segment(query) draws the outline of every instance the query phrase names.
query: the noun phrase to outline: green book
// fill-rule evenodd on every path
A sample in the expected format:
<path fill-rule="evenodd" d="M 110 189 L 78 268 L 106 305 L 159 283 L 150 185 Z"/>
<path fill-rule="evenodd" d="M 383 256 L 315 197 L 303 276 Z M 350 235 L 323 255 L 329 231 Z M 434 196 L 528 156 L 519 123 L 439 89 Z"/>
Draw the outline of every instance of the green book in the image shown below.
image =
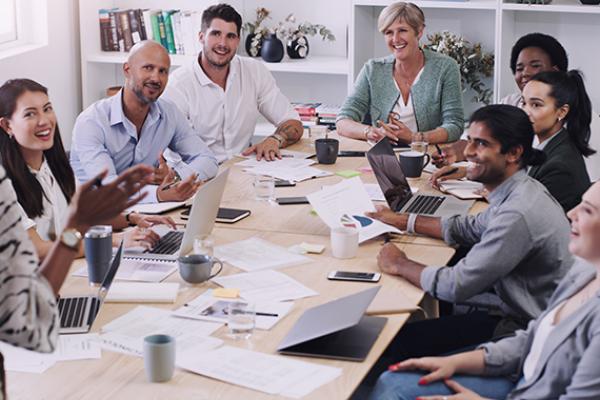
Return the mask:
<path fill-rule="evenodd" d="M 166 30 L 163 13 L 164 12 L 160 11 L 157 14 L 158 19 L 159 33 L 160 43 L 168 50 L 167 38 L 166 34 Z"/>
<path fill-rule="evenodd" d="M 171 15 L 177 11 L 175 10 L 169 10 L 167 11 L 163 11 L 163 15 L 167 45 L 166 47 L 170 55 L 171 54 L 176 54 L 177 52 L 176 50 Z"/>
<path fill-rule="evenodd" d="M 151 19 L 152 39 L 157 42 L 161 42 L 160 36 L 159 23 L 158 13 L 156 12 L 152 12 L 150 17 Z"/>

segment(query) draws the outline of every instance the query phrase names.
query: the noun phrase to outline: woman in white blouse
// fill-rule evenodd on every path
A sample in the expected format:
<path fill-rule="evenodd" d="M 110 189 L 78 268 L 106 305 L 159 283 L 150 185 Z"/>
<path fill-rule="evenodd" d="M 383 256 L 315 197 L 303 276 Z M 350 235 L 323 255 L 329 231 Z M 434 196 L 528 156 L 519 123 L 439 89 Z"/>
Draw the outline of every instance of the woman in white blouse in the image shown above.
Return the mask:
<path fill-rule="evenodd" d="M 68 204 L 75 191 L 75 179 L 62 143 L 54 111 L 48 97 L 46 88 L 34 81 L 26 79 L 14 79 L 6 82 L 0 88 L 0 155 L 2 163 L 15 189 L 20 207 L 23 224 L 35 246 L 41 259 L 45 257 L 51 246 L 51 242 L 62 230 Z M 145 228 L 156 223 L 166 223 L 174 227 L 173 221 L 168 217 L 146 216 L 136 213 L 120 214 L 110 222 L 115 230 L 122 229 L 132 224 L 139 227 L 121 234 L 114 235 L 113 239 L 116 244 L 124 238 L 126 247 L 140 246 L 150 248 L 158 241 L 158 235 L 152 231 Z"/>
<path fill-rule="evenodd" d="M 571 237 L 569 249 L 577 258 L 572 268 L 561 282 L 550 300 L 548 308 L 536 319 L 530 322 L 527 329 L 518 331 L 512 336 L 496 342 L 486 343 L 475 350 L 444 357 L 429 357 L 409 360 L 390 366 L 389 370 L 380 377 L 371 397 L 375 399 L 429 399 L 448 400 L 492 398 L 521 399 L 600 399 L 600 376 L 598 372 L 598 361 L 600 357 L 600 245 L 600 183 L 595 183 L 583 196 L 582 202 L 568 213 L 571 222 Z"/>

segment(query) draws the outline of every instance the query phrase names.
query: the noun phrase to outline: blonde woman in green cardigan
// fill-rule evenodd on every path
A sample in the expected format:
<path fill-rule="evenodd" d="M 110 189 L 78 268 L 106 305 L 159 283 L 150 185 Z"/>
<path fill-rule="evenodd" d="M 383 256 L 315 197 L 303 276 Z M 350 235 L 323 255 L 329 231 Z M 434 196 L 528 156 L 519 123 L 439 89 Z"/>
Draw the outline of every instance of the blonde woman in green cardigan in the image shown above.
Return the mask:
<path fill-rule="evenodd" d="M 425 25 L 424 15 L 421 9 L 412 3 L 399 2 L 387 6 L 381 13 L 378 20 L 378 29 L 384 36 L 386 44 L 392 55 L 369 60 L 359 74 L 353 92 L 345 101 L 337 118 L 337 130 L 340 135 L 356 139 L 376 141 L 387 135 L 393 142 L 409 143 L 413 140 L 424 141 L 431 143 L 443 143 L 457 140 L 463 131 L 464 117 L 459 69 L 457 63 L 449 57 L 435 52 L 420 48 L 419 41 L 423 34 Z M 371 125 L 361 123 L 368 113 L 372 121 Z"/>

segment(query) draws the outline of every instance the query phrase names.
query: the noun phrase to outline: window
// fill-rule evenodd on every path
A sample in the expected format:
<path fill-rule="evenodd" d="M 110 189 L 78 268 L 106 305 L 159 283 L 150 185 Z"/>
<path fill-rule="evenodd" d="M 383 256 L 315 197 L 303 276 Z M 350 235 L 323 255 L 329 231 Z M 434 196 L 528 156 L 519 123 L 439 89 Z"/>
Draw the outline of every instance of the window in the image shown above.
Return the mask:
<path fill-rule="evenodd" d="M 16 6 L 16 0 L 2 0 L 0 3 L 0 44 L 2 44 L 13 41 L 17 40 Z"/>

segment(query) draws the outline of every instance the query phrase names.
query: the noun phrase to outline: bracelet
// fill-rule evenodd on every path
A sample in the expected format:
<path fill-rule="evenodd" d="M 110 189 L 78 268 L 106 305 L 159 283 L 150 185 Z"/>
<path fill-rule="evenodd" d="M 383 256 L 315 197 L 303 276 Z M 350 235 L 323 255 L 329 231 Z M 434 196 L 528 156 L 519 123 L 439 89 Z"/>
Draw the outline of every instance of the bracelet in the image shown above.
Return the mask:
<path fill-rule="evenodd" d="M 365 135 L 365 140 L 369 141 L 368 140 L 368 135 L 371 131 L 372 126 L 368 125 L 363 129 L 364 137 Z"/>
<path fill-rule="evenodd" d="M 415 234 L 415 223 L 416 225 L 417 214 L 411 213 L 410 213 L 408 217 L 407 226 L 406 230 L 408 234 Z"/>
<path fill-rule="evenodd" d="M 125 219 L 129 226 L 135 226 L 135 225 L 131 220 L 130 218 L 133 213 L 135 213 L 132 211 L 130 211 L 125 214 Z"/>

